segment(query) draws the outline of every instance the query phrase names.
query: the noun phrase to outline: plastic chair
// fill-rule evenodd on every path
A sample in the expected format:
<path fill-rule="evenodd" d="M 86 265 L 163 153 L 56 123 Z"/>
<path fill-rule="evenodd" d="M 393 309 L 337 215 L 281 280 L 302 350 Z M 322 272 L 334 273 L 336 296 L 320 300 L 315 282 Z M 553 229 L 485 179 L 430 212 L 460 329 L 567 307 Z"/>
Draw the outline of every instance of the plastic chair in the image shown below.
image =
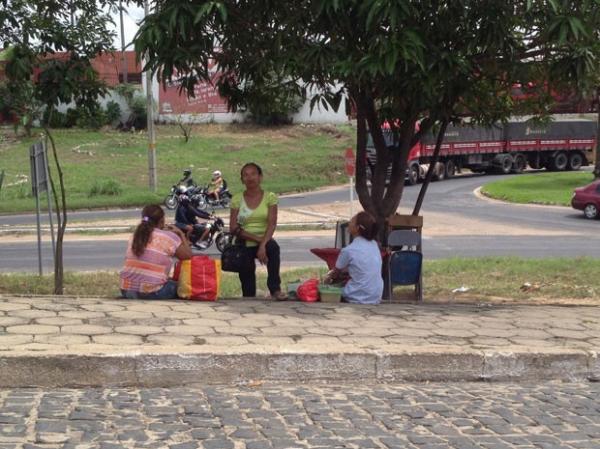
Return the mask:
<path fill-rule="evenodd" d="M 422 284 L 422 266 L 421 235 L 417 232 L 406 230 L 395 230 L 390 233 L 388 239 L 388 245 L 391 251 L 389 266 L 389 280 L 388 291 L 390 300 L 392 300 L 393 285 L 415 285 L 415 296 L 418 301 L 423 301 Z"/>

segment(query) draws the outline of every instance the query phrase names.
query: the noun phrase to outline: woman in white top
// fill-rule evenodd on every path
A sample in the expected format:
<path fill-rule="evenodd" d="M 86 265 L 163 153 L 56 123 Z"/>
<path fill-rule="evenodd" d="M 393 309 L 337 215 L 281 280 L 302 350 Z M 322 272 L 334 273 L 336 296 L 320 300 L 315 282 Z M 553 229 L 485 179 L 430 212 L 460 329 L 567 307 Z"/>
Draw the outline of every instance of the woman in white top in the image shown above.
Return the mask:
<path fill-rule="evenodd" d="M 368 212 L 360 212 L 352 218 L 349 224 L 349 231 L 353 238 L 352 243 L 341 250 L 334 269 L 328 275 L 329 279 L 339 278 L 347 272 L 350 278 L 343 290 L 343 298 L 344 302 L 360 304 L 377 304 L 381 302 L 383 290 L 382 267 L 382 260 L 379 246 L 375 238 L 377 234 L 377 227 L 375 219 Z"/>

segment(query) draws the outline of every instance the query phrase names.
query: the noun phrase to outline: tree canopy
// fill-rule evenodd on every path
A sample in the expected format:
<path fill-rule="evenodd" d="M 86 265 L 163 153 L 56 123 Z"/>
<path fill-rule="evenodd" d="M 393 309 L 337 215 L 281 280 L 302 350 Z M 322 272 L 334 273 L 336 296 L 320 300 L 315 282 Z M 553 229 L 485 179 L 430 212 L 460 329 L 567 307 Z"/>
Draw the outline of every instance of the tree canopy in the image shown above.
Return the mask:
<path fill-rule="evenodd" d="M 21 118 L 41 112 L 41 106 L 51 110 L 61 102 L 68 103 L 72 101 L 91 112 L 98 106 L 98 96 L 105 92 L 105 86 L 99 79 L 91 64 L 92 59 L 101 53 L 112 49 L 113 33 L 108 26 L 112 21 L 110 11 L 119 0 L 71 0 L 67 3 L 57 0 L 3 0 L 0 12 L 0 43 L 2 47 L 11 49 L 6 60 L 7 92 L 14 96 L 13 104 Z M 50 131 L 46 128 L 46 134 L 50 142 L 60 188 L 60 202 L 51 169 L 49 173 L 52 191 L 55 202 L 58 229 L 54 262 L 55 294 L 63 294 L 63 257 L 62 244 L 67 222 L 67 210 L 64 180 L 55 145 Z M 34 117 L 29 117 L 28 121 L 29 127 Z"/>
<path fill-rule="evenodd" d="M 33 81 L 33 98 L 48 107 L 56 106 L 61 102 L 67 103 L 74 101 L 77 105 L 92 108 L 96 105 L 98 96 L 105 92 L 103 83 L 99 79 L 91 64 L 91 60 L 99 54 L 112 49 L 114 33 L 108 26 L 112 21 L 110 10 L 116 8 L 117 1 L 74 0 L 67 3 L 55 0 L 4 0 L 0 16 L 0 41 L 3 47 L 11 47 L 11 55 L 6 66 L 6 73 L 9 83 L 15 84 Z M 57 52 L 61 53 L 60 57 L 53 56 Z"/>
<path fill-rule="evenodd" d="M 600 0 L 302 0 L 218 0 L 157 0 L 155 11 L 145 19 L 136 38 L 136 49 L 147 56 L 147 67 L 155 72 L 163 82 L 176 78 L 191 95 L 196 82 L 211 80 L 209 69 L 215 61 L 221 75 L 215 83 L 232 107 L 242 103 L 246 90 L 275 73 L 280 77 L 317 90 L 313 104 L 337 109 L 345 95 L 349 98 L 357 114 L 357 189 L 362 206 L 381 221 L 396 211 L 402 195 L 405 169 L 410 148 L 427 132 L 438 124 L 453 121 L 466 112 L 479 122 L 506 120 L 511 114 L 525 112 L 544 114 L 553 100 L 551 92 L 580 87 L 589 72 L 598 67 L 598 32 L 600 21 Z M 366 132 L 371 134 L 378 155 L 370 192 L 367 186 L 365 163 Z M 380 127 L 384 120 L 391 124 L 399 150 L 389 154 Z M 510 94 L 515 82 L 525 87 L 530 95 L 526 101 L 516 101 Z M 392 181 L 386 186 L 386 170 L 392 162 Z"/>

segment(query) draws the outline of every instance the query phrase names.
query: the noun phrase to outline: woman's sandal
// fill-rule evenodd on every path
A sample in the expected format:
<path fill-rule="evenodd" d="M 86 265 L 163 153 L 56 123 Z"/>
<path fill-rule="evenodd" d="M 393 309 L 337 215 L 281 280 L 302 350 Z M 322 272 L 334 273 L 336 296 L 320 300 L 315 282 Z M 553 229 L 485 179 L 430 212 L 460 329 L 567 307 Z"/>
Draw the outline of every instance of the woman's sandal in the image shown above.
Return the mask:
<path fill-rule="evenodd" d="M 271 298 L 277 301 L 284 301 L 288 300 L 288 295 L 285 293 L 281 291 L 279 291 L 272 294 L 271 293 Z"/>

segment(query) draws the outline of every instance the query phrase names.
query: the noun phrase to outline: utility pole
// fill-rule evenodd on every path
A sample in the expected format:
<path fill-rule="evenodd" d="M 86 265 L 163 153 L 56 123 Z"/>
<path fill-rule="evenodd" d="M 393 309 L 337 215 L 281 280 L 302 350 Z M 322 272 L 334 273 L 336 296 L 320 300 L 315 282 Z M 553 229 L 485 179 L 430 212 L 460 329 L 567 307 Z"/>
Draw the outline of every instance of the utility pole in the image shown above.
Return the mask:
<path fill-rule="evenodd" d="M 594 161 L 594 169 L 593 173 L 594 175 L 594 179 L 600 179 L 600 85 L 596 89 L 596 101 L 597 125 L 596 146 L 594 156 L 595 154 Z"/>
<path fill-rule="evenodd" d="M 127 61 L 125 51 L 124 25 L 123 18 L 123 11 L 122 0 L 119 0 L 120 27 L 121 38 L 122 56 L 122 83 L 128 83 L 128 72 Z"/>
<path fill-rule="evenodd" d="M 148 149 L 149 184 L 150 191 L 157 192 L 157 178 L 156 155 L 155 134 L 153 114 L 153 102 L 152 79 L 152 72 L 148 69 L 145 73 L 146 78 L 147 110 Z M 149 12 L 149 1 L 145 0 L 144 4 L 145 12 L 145 16 L 148 16 Z"/>

